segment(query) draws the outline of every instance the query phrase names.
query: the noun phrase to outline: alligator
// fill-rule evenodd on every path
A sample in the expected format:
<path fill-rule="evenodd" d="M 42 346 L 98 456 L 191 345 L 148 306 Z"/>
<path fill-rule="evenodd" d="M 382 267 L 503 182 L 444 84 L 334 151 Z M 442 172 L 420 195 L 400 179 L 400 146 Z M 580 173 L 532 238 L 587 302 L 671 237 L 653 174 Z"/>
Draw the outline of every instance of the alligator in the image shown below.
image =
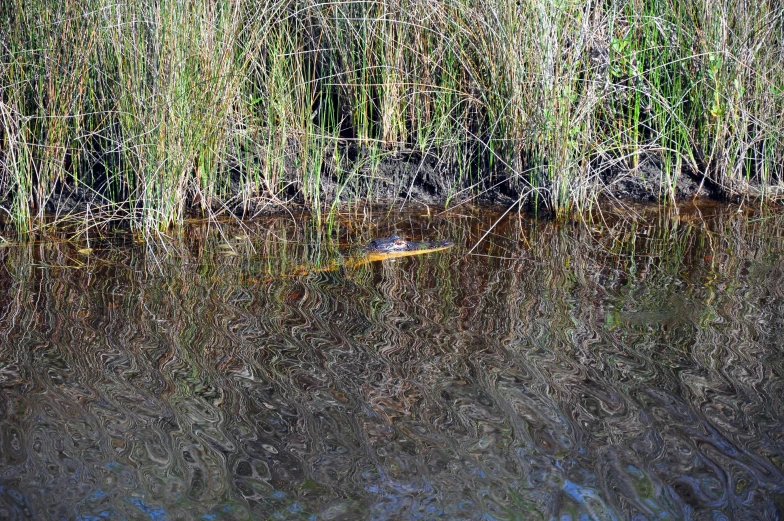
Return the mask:
<path fill-rule="evenodd" d="M 450 241 L 408 241 L 396 234 L 389 237 L 373 239 L 363 248 L 365 255 L 355 259 L 355 266 L 381 260 L 391 259 L 415 255 L 419 255 L 444 250 L 454 246 Z"/>
<path fill-rule="evenodd" d="M 345 267 L 353 269 L 366 264 L 383 260 L 392 259 L 435 252 L 450 248 L 454 245 L 448 241 L 409 241 L 396 234 L 389 237 L 377 238 L 372 240 L 365 245 L 354 250 L 349 255 L 334 260 L 323 266 L 318 267 L 301 265 L 288 272 L 285 276 L 290 277 L 304 276 L 313 273 L 330 271 Z"/>

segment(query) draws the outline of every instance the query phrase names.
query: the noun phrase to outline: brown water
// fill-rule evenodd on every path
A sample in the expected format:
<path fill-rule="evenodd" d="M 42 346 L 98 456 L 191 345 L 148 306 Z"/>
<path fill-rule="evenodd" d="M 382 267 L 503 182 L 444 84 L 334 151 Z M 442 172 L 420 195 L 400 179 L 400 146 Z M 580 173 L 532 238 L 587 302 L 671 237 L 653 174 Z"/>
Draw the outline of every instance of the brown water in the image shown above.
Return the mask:
<path fill-rule="evenodd" d="M 297 519 L 316 520 L 542 519 L 547 520 L 784 519 L 784 220 L 779 216 L 750 216 L 729 207 L 701 207 L 666 213 L 641 210 L 590 224 L 533 223 L 515 216 L 500 222 L 469 255 L 469 251 L 494 223 L 490 212 L 453 211 L 434 218 L 415 213 L 347 217 L 330 230 L 283 218 L 246 226 L 193 224 L 178 237 L 142 244 L 122 238 L 91 240 L 92 254 L 77 252 L 87 244 L 52 241 L 0 247 L 0 519 L 149 520 Z M 348 247 L 395 231 L 411 239 L 451 239 L 456 247 L 427 256 L 319 272 Z"/>

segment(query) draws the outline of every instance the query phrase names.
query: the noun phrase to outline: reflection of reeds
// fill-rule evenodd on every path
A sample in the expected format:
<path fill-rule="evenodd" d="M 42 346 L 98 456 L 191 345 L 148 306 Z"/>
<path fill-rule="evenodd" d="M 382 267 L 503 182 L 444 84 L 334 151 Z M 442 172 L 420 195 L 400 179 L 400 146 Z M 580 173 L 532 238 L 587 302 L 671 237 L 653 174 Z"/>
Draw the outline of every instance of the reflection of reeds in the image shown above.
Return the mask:
<path fill-rule="evenodd" d="M 513 489 L 511 511 L 579 509 L 576 502 L 557 502 L 564 460 L 593 472 L 598 457 L 624 458 L 632 463 L 610 465 L 598 489 L 590 509 L 621 512 L 635 496 L 624 471 L 651 481 L 639 491 L 648 510 L 679 511 L 653 493 L 683 471 L 653 456 L 713 432 L 724 437 L 732 454 L 758 465 L 759 421 L 779 425 L 781 412 L 769 400 L 781 382 L 781 361 L 778 335 L 784 219 L 780 216 L 749 217 L 719 208 L 681 208 L 679 212 L 656 214 L 640 209 L 586 223 L 501 221 L 488 235 L 490 217 L 427 218 L 405 215 L 369 222 L 367 228 L 328 234 L 308 221 L 298 226 L 290 219 L 272 219 L 246 226 L 196 224 L 175 238 L 123 246 L 94 240 L 92 255 L 79 254 L 80 244 L 50 241 L 0 247 L 0 382 L 7 405 L 5 427 L 19 443 L 9 444 L 14 486 L 36 497 L 34 514 L 107 511 L 92 487 L 73 490 L 74 469 L 99 477 L 120 468 L 122 482 L 110 475 L 101 482 L 117 513 L 133 507 L 124 494 L 128 491 L 169 512 L 180 512 L 186 490 L 188 512 L 208 512 L 223 501 L 240 501 L 238 518 L 271 518 L 282 500 L 279 491 L 320 490 L 297 497 L 297 512 L 324 512 L 334 498 L 356 498 L 359 519 L 367 518 L 380 497 L 365 486 L 391 477 L 411 490 L 425 478 L 439 484 L 435 504 L 456 505 L 472 491 L 467 483 L 497 490 Z M 323 276 L 261 278 L 272 270 L 328 262 L 331 256 L 380 232 L 393 228 L 411 239 L 448 238 L 458 246 L 428 257 L 372 266 L 359 274 L 343 269 Z M 749 411 L 744 429 L 697 414 L 711 396 L 719 396 L 724 411 Z M 762 472 L 747 485 L 760 502 L 769 500 L 779 474 Z M 370 461 L 384 476 L 345 480 L 341 471 Z M 550 479 L 521 483 L 533 460 Z M 442 455 L 449 465 L 418 465 Z M 475 254 L 463 255 L 483 235 Z M 64 449 L 74 465 L 62 465 Z"/>
<path fill-rule="evenodd" d="M 515 216 L 497 220 L 497 215 L 468 213 L 434 217 L 412 212 L 389 214 L 384 208 L 366 215 L 365 223 L 348 222 L 345 228 L 339 221 L 330 228 L 317 225 L 306 217 L 267 218 L 242 225 L 227 221 L 216 227 L 211 221 L 192 221 L 175 236 L 158 235 L 156 241 L 131 242 L 126 234 L 92 239 L 92 243 L 51 234 L 31 243 L 5 243 L 0 252 L 12 278 L 20 280 L 34 276 L 35 269 L 84 271 L 132 269 L 159 275 L 170 270 L 194 273 L 229 286 L 236 281 L 288 280 L 342 267 L 373 238 L 397 232 L 412 240 L 450 240 L 457 247 L 425 256 L 440 266 L 450 284 L 456 283 L 454 266 L 461 264 L 487 266 L 500 271 L 524 269 L 545 263 L 559 281 L 589 280 L 590 274 L 626 273 L 635 276 L 681 277 L 696 266 L 724 271 L 738 269 L 749 257 L 763 260 L 776 253 L 784 228 L 781 214 L 739 212 L 731 207 L 712 205 L 683 205 L 671 211 L 642 206 L 609 208 L 585 221 L 526 222 Z M 347 273 L 368 263 L 348 262 Z"/>
<path fill-rule="evenodd" d="M 64 216 L 71 208 L 60 199 L 67 185 L 88 205 L 92 218 L 120 217 L 145 231 L 182 221 L 187 205 L 195 205 L 209 215 L 240 206 L 253 214 L 260 205 L 279 204 L 295 191 L 318 210 L 324 173 L 335 177 L 339 188 L 350 185 L 372 197 L 375 166 L 386 151 L 405 150 L 435 156 L 453 167 L 455 185 L 492 186 L 501 170 L 529 196 L 561 213 L 588 208 L 603 189 L 604 172 L 617 167 L 634 171 L 642 154 L 657 154 L 662 164 L 662 199 L 671 198 L 684 168 L 707 173 L 726 193 L 779 198 L 784 152 L 784 70 L 780 63 L 784 18 L 771 2 L 693 4 L 675 0 L 601 4 L 551 1 L 428 2 L 398 1 L 311 2 L 298 0 L 206 2 L 147 1 L 116 4 L 98 0 L 9 0 L 0 5 L 0 19 L 5 20 L 0 40 L 0 185 L 3 207 L 20 230 L 31 229 L 48 208 Z M 339 140 L 352 139 L 367 165 L 360 175 Z"/>

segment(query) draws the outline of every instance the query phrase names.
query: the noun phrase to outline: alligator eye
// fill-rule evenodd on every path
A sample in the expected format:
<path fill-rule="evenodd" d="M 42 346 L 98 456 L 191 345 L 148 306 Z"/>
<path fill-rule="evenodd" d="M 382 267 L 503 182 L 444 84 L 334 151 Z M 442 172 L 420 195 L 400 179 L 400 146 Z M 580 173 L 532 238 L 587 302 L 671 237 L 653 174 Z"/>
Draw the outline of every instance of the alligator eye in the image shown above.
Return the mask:
<path fill-rule="evenodd" d="M 401 239 L 397 240 L 395 240 L 394 245 L 398 248 L 404 248 L 407 246 L 407 242 L 405 240 Z"/>

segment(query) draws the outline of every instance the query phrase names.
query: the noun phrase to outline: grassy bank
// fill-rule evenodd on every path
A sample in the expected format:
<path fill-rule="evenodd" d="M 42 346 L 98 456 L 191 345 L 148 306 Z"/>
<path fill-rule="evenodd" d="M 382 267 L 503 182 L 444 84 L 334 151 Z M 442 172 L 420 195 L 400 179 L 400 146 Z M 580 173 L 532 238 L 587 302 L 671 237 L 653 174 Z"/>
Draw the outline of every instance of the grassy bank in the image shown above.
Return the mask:
<path fill-rule="evenodd" d="M 447 167 L 455 187 L 470 187 L 473 194 L 504 180 L 522 197 L 562 214 L 591 206 L 619 171 L 632 173 L 646 153 L 660 157 L 663 202 L 673 197 L 677 177 L 687 171 L 704 175 L 725 194 L 774 199 L 781 197 L 784 168 L 784 15 L 776 2 L 645 0 L 623 2 L 418 0 L 316 2 L 312 0 L 143 1 L 122 3 L 99 0 L 5 0 L 0 8 L 0 206 L 19 231 L 39 226 L 47 212 L 88 223 L 120 218 L 140 230 L 163 228 L 180 221 L 190 207 L 212 215 L 222 210 L 278 203 L 293 196 L 319 208 L 326 176 L 341 187 L 362 186 L 367 174 L 356 169 L 358 160 L 372 169 L 388 152 L 413 152 L 434 157 Z"/>

